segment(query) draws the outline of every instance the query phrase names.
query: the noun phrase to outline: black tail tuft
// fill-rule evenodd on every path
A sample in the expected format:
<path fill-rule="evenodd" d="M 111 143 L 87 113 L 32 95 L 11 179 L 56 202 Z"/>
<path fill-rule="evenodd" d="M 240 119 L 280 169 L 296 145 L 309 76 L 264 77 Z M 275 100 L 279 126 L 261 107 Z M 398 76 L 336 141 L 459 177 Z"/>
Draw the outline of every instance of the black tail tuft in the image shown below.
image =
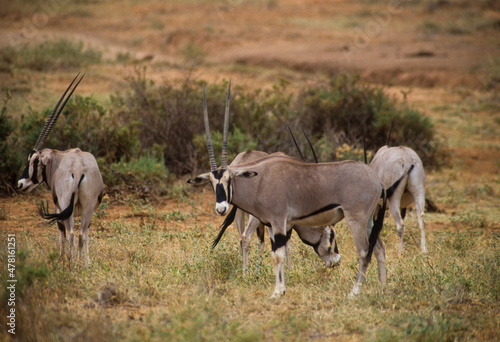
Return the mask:
<path fill-rule="evenodd" d="M 68 219 L 72 216 L 74 208 L 74 202 L 75 194 L 73 191 L 71 198 L 70 203 L 66 209 L 65 209 L 60 213 L 50 213 L 48 209 L 48 205 L 44 204 L 44 202 L 42 202 L 39 212 L 39 213 L 43 219 L 49 220 L 49 224 L 56 221 L 61 222 L 59 221 L 64 221 Z"/>
<path fill-rule="evenodd" d="M 220 228 L 219 234 L 217 236 L 214 240 L 211 248 L 215 248 L 221 239 L 227 227 L 233 223 L 235 218 L 236 212 L 238 208 L 237 207 L 233 205 L 233 207 L 229 214 L 227 216 Z"/>
<path fill-rule="evenodd" d="M 385 190 L 382 190 L 382 195 L 383 201 L 381 209 L 379 211 L 371 232 L 369 238 L 369 244 L 367 256 L 367 261 L 370 262 L 374 248 L 381 232 L 383 228 L 383 223 L 386 210 L 386 206 L 387 196 Z"/>

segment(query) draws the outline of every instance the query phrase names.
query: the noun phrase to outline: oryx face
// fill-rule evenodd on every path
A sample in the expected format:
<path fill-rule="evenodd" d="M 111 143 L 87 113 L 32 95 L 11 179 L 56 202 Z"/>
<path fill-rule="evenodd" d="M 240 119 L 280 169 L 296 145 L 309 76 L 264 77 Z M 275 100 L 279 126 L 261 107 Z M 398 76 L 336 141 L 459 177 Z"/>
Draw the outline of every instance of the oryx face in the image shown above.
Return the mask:
<path fill-rule="evenodd" d="M 215 207 L 216 211 L 219 215 L 223 215 L 227 214 L 231 202 L 232 192 L 232 188 L 231 184 L 232 178 L 231 178 L 228 170 L 219 170 L 215 172 L 210 172 L 210 182 L 215 193 L 216 197 L 216 203 Z"/>
<path fill-rule="evenodd" d="M 40 153 L 36 151 L 32 151 L 28 158 L 28 162 L 24 171 L 21 177 L 18 182 L 18 189 L 24 191 L 29 192 L 33 190 L 37 186 L 44 181 L 44 174 L 45 170 L 44 166 L 41 161 Z"/>
<path fill-rule="evenodd" d="M 341 257 L 338 251 L 337 244 L 335 238 L 335 231 L 333 226 L 329 226 L 324 229 L 323 235 L 320 240 L 318 247 L 315 249 L 318 255 L 325 263 L 326 267 L 332 267 L 337 266 L 340 262 Z"/>
<path fill-rule="evenodd" d="M 234 190 L 233 185 L 233 178 L 236 177 L 251 178 L 257 176 L 257 173 L 253 171 L 243 170 L 234 171 L 226 169 L 217 169 L 217 170 L 202 174 L 188 180 L 188 183 L 196 185 L 201 185 L 210 182 L 216 196 L 216 202 L 215 209 L 218 214 L 225 215 L 228 213 Z"/>

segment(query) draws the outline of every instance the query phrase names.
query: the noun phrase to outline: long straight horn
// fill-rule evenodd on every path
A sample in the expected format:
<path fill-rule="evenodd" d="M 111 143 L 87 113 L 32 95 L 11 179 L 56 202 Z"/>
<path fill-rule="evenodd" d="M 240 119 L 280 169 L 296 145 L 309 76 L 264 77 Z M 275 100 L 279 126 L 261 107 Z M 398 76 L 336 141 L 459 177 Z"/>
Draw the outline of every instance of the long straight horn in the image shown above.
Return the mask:
<path fill-rule="evenodd" d="M 301 150 L 291 129 L 289 125 L 287 123 L 287 127 L 292 138 L 296 148 L 303 161 L 307 161 L 306 160 Z"/>
<path fill-rule="evenodd" d="M 206 104 L 205 87 L 203 87 L 203 112 L 205 129 L 209 158 L 211 169 L 212 172 L 217 171 L 217 168 L 213 150 L 210 134 L 207 106 Z"/>
<path fill-rule="evenodd" d="M 386 142 L 386 146 L 389 146 L 391 131 L 392 133 L 393 122 L 391 122 L 390 126 L 389 131 Z"/>
<path fill-rule="evenodd" d="M 301 128 L 302 132 L 306 139 L 310 147 L 314 157 L 315 163 L 319 163 L 315 150 L 310 140 L 302 127 Z"/>
<path fill-rule="evenodd" d="M 226 170 L 227 168 L 227 145 L 228 139 L 229 119 L 229 115 L 230 95 L 231 81 L 229 81 L 228 91 L 227 96 L 225 108 L 223 138 L 222 149 L 221 170 Z"/>
<path fill-rule="evenodd" d="M 75 90 L 76 88 L 82 80 L 85 75 L 86 74 L 82 75 L 80 79 L 73 88 L 67 97 L 64 99 L 67 93 L 74 83 L 80 74 L 79 72 L 73 80 L 65 91 L 53 110 L 46 122 L 40 134 L 34 147 L 34 150 L 38 150 L 42 147 L 51 131 L 53 127 L 64 107 Z M 62 102 L 61 108 L 58 108 L 61 103 Z"/>
<path fill-rule="evenodd" d="M 367 159 L 366 142 L 366 126 L 363 126 L 363 151 L 364 163 L 367 164 L 368 164 Z"/>

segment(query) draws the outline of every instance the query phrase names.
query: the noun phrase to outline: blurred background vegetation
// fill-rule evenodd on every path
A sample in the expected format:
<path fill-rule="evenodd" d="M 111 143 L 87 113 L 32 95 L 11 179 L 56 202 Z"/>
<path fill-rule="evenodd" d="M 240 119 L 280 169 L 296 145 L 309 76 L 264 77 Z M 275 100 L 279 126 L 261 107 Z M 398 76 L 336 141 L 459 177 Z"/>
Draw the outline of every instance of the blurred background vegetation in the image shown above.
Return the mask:
<path fill-rule="evenodd" d="M 147 77 L 145 68 L 137 67 L 134 75 L 127 79 L 124 87 L 112 94 L 109 101 L 99 101 L 92 96 L 73 95 L 44 147 L 64 150 L 76 147 L 94 154 L 98 160 L 106 185 L 112 187 L 124 184 L 145 183 L 158 194 L 163 194 L 169 180 L 206 170 L 209 166 L 202 117 L 202 88 L 206 88 L 207 103 L 216 157 L 220 158 L 222 122 L 228 81 L 211 84 L 201 80 L 187 79 L 180 85 L 166 83 L 158 84 Z M 312 161 L 312 154 L 300 130 L 308 135 L 321 161 L 331 161 L 347 159 L 363 160 L 363 144 L 365 140 L 369 156 L 386 143 L 389 131 L 391 135 L 390 145 L 406 145 L 414 149 L 421 157 L 427 168 L 439 167 L 444 160 L 443 142 L 439 140 L 430 119 L 408 104 L 387 95 L 381 87 L 369 85 L 354 74 L 337 74 L 327 82 L 310 85 L 296 92 L 287 89 L 288 83 L 283 78 L 270 89 L 247 90 L 233 84 L 231 96 L 231 111 L 229 145 L 229 159 L 250 148 L 270 153 L 279 151 L 298 157 L 298 153 L 286 126 L 290 126 L 307 158 Z M 9 111 L 10 89 L 3 88 L 0 116 L 0 191 L 4 194 L 14 192 L 16 182 L 24 166 L 26 156 L 34 144 L 52 107 L 39 111 L 31 109 L 22 115 L 15 116 Z M 0 64 L 4 70 L 46 70 L 51 69 L 76 70 L 90 64 L 101 63 L 100 53 L 79 43 L 62 39 L 33 46 L 8 47 L 0 50 Z M 56 56 L 72 56 L 60 64 Z"/>

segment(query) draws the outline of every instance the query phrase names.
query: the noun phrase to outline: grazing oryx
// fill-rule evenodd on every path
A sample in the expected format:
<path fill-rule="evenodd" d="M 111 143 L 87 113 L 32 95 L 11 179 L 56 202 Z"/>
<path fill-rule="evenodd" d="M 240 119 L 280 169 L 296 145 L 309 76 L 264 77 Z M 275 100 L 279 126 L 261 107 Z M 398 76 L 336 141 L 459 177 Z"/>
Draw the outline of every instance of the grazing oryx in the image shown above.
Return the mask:
<path fill-rule="evenodd" d="M 293 226 L 292 228 L 296 231 L 300 238 L 305 244 L 310 245 L 324 262 L 327 267 L 333 267 L 339 264 L 341 257 L 339 253 L 335 239 L 335 231 L 333 226 L 321 227 Z M 264 225 L 255 217 L 250 214 L 247 225 L 245 229 L 245 212 L 234 206 L 224 222 L 221 226 L 221 229 L 216 239 L 214 240 L 213 247 L 217 245 L 228 226 L 235 220 L 240 239 L 240 247 L 243 259 L 243 273 L 246 274 L 248 265 L 248 255 L 251 238 L 256 230 L 260 243 L 260 249 L 262 250 L 264 246 Z M 259 151 L 247 151 L 238 154 L 230 165 L 233 166 L 253 161 L 269 156 L 269 154 Z M 275 153 L 275 155 L 287 156 L 282 153 Z"/>
<path fill-rule="evenodd" d="M 50 133 L 60 113 L 83 77 L 78 81 L 58 110 L 59 106 L 69 90 L 78 77 L 78 74 L 65 92 L 50 115 L 33 149 L 28 158 L 28 163 L 18 183 L 18 189 L 29 192 L 44 181 L 50 189 L 55 206 L 56 213 L 49 213 L 46 207 L 42 204 L 40 211 L 41 216 L 47 220 L 56 221 L 60 232 L 60 253 L 63 257 L 67 231 L 69 231 L 70 257 L 70 263 L 74 253 L 74 215 L 81 215 L 81 233 L 78 244 L 80 260 L 83 246 L 87 255 L 86 266 L 90 263 L 88 246 L 89 240 L 88 231 L 94 210 L 101 202 L 104 186 L 97 162 L 93 155 L 87 152 L 83 152 L 78 148 L 62 151 L 51 149 L 41 149 L 46 139 Z"/>
<path fill-rule="evenodd" d="M 211 141 L 205 95 L 203 93 L 203 110 L 207 142 L 211 171 L 197 176 L 187 181 L 192 184 L 203 184 L 210 181 L 216 196 L 216 212 L 223 216 L 228 213 L 230 204 L 256 217 L 269 228 L 272 247 L 272 256 L 275 266 L 276 285 L 272 298 L 276 298 L 285 293 L 284 265 L 286 256 L 285 247 L 290 236 L 288 233 L 293 225 L 300 225 L 317 227 L 331 225 L 345 218 L 351 230 L 358 253 L 360 265 L 356 281 L 350 295 L 359 294 L 373 251 L 378 262 L 379 280 L 382 286 L 386 284 L 385 246 L 379 236 L 383 223 L 386 206 L 386 193 L 383 186 L 374 171 L 368 166 L 360 162 L 350 161 L 313 164 L 278 155 L 271 155 L 252 162 L 227 166 L 227 145 L 230 89 L 229 87 L 226 103 L 224 123 L 221 168 L 217 168 Z M 378 210 L 378 201 L 382 197 L 382 209 Z"/>
<path fill-rule="evenodd" d="M 406 174 L 410 165 L 414 165 L 413 171 L 396 188 L 391 196 L 388 195 L 387 204 L 392 216 L 395 221 L 399 235 L 399 255 L 401 255 L 404 246 L 403 242 L 404 232 L 404 219 L 407 206 L 414 202 L 417 213 L 418 224 L 421 232 L 421 249 L 423 253 L 427 252 L 424 229 L 425 225 L 424 217 L 425 199 L 425 175 L 422 161 L 416 153 L 411 148 L 402 146 L 394 147 L 384 146 L 378 150 L 369 166 L 377 173 L 385 188 L 389 186 L 402 175 Z"/>

